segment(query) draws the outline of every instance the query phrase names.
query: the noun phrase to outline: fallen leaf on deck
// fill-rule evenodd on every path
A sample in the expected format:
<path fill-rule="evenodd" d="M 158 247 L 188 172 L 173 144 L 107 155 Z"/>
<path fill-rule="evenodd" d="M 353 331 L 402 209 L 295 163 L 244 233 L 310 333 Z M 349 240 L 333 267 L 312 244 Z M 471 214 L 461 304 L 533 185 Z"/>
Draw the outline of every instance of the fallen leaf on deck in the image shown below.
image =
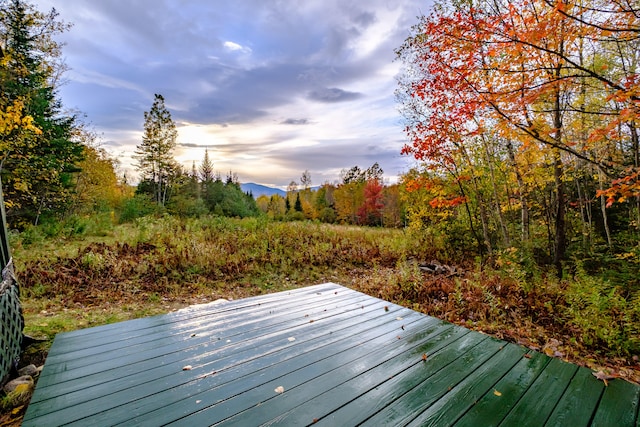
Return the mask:
<path fill-rule="evenodd" d="M 604 372 L 601 370 L 597 372 L 592 372 L 592 376 L 593 375 L 599 380 L 603 381 L 605 386 L 608 386 L 608 380 L 610 380 L 616 378 L 615 376 L 609 375 Z"/>
<path fill-rule="evenodd" d="M 422 356 L 422 361 L 426 361 L 427 360 L 427 356 L 426 353 L 423 353 Z"/>
<path fill-rule="evenodd" d="M 202 402 L 202 400 L 196 400 L 196 404 L 198 404 Z"/>
<path fill-rule="evenodd" d="M 291 342 L 295 341 L 295 337 L 290 337 L 289 336 L 288 341 Z"/>
<path fill-rule="evenodd" d="M 389 311 L 389 307 L 388 306 L 384 306 L 384 310 L 388 312 Z"/>
<path fill-rule="evenodd" d="M 528 359 L 532 359 L 530 358 L 532 357 L 530 353 L 526 353 L 522 356 Z"/>
<path fill-rule="evenodd" d="M 191 370 L 192 368 L 192 366 L 191 365 L 187 365 L 183 367 L 182 370 L 184 371 Z"/>
<path fill-rule="evenodd" d="M 273 390 L 277 393 L 282 393 L 284 392 L 284 388 L 283 386 L 279 386 Z"/>
<path fill-rule="evenodd" d="M 502 394 L 502 393 L 494 389 L 494 390 L 493 394 L 497 396 L 501 396 Z"/>
<path fill-rule="evenodd" d="M 396 320 L 403 320 L 403 318 L 401 317 L 396 317 Z"/>

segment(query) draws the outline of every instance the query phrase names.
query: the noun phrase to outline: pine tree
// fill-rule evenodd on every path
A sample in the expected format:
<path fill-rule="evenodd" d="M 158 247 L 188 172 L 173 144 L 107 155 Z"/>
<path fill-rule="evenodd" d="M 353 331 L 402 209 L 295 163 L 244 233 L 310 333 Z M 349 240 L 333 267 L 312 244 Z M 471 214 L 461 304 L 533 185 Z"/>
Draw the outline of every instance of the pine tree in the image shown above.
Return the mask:
<path fill-rule="evenodd" d="M 300 197 L 300 193 L 297 193 L 296 202 L 295 200 L 294 209 L 297 212 L 301 212 L 303 211 Z"/>
<path fill-rule="evenodd" d="M 213 182 L 214 178 L 214 173 L 213 164 L 208 154 L 208 149 L 205 149 L 204 159 L 203 159 L 202 163 L 199 168 L 200 176 L 201 181 L 206 184 L 207 183 Z"/>
<path fill-rule="evenodd" d="M 137 168 L 141 175 L 141 179 L 146 182 L 145 187 L 149 188 L 155 202 L 162 207 L 166 204 L 173 179 L 179 171 L 180 167 L 172 156 L 176 145 L 177 133 L 175 124 L 168 110 L 165 106 L 163 95 L 155 94 L 154 102 L 150 111 L 144 113 L 144 131 L 142 144 L 138 145 L 134 156 L 138 161 Z"/>

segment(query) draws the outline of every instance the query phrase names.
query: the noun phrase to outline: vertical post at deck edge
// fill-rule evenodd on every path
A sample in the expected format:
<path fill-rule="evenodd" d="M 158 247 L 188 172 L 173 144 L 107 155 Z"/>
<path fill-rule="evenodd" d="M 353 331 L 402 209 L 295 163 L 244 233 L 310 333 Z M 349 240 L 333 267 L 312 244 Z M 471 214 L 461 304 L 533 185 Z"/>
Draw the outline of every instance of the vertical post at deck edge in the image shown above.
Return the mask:
<path fill-rule="evenodd" d="M 2 386 L 16 368 L 22 351 L 24 322 L 20 300 L 19 286 L 14 274 L 9 244 L 6 214 L 2 190 L 2 184 L 0 179 L 0 214 L 2 221 L 0 228 L 0 250 L 2 275 L 0 285 L 0 308 L 2 312 L 0 334 L 0 356 L 0 384 Z"/>

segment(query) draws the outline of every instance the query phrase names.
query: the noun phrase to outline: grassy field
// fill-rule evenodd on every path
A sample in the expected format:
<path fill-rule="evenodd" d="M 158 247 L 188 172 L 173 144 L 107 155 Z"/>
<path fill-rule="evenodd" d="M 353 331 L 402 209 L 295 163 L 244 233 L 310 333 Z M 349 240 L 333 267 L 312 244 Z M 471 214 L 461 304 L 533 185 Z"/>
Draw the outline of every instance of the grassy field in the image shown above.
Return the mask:
<path fill-rule="evenodd" d="M 22 295 L 27 335 L 45 339 L 44 343 L 32 346 L 23 357 L 22 364 L 43 363 L 48 347 L 56 333 L 171 311 L 192 304 L 222 299 L 234 299 L 332 281 L 383 299 L 577 363 L 637 382 L 640 378 L 640 368 L 637 357 L 640 346 L 640 300 L 622 297 L 619 292 L 585 275 L 576 274 L 570 281 L 560 281 L 542 271 L 526 274 L 507 252 L 490 264 L 474 261 L 449 259 L 446 248 L 426 234 L 390 229 L 349 227 L 301 222 L 275 222 L 264 219 L 229 219 L 214 217 L 186 220 L 165 217 L 141 219 L 131 224 L 61 229 L 52 238 L 42 231 L 34 230 L 13 236 L 11 244 Z M 433 259 L 452 267 L 438 274 L 425 272 L 418 267 Z M 14 404 L 4 400 L 5 419 Z"/>

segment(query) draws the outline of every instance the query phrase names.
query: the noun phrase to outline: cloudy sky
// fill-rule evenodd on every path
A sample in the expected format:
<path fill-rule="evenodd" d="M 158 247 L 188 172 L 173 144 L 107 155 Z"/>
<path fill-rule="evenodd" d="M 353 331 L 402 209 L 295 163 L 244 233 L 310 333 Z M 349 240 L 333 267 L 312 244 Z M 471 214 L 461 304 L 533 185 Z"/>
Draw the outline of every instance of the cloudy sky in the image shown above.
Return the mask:
<path fill-rule="evenodd" d="M 34 0 L 34 4 L 43 12 L 55 6 L 63 20 L 74 26 L 58 39 L 66 43 L 63 53 L 70 68 L 60 94 L 65 107 L 82 111 L 102 140 L 103 146 L 120 159 L 123 169 L 132 174 L 134 161 L 131 157 L 142 136 L 143 113 L 151 108 L 155 92 L 163 95 L 179 131 L 176 158 L 188 168 L 201 161 L 207 148 L 215 169 L 225 176 L 229 169 L 238 174 L 241 182 L 253 182 L 282 187 L 299 178 L 304 170 L 309 170 L 314 184 L 337 181 L 340 170 L 357 165 L 364 169 L 378 161 L 391 183 L 411 166 L 411 159 L 399 155 L 405 138 L 393 94 L 400 65 L 394 58 L 394 50 L 403 42 L 419 14 L 429 12 L 427 0 L 64 0 Z"/>

